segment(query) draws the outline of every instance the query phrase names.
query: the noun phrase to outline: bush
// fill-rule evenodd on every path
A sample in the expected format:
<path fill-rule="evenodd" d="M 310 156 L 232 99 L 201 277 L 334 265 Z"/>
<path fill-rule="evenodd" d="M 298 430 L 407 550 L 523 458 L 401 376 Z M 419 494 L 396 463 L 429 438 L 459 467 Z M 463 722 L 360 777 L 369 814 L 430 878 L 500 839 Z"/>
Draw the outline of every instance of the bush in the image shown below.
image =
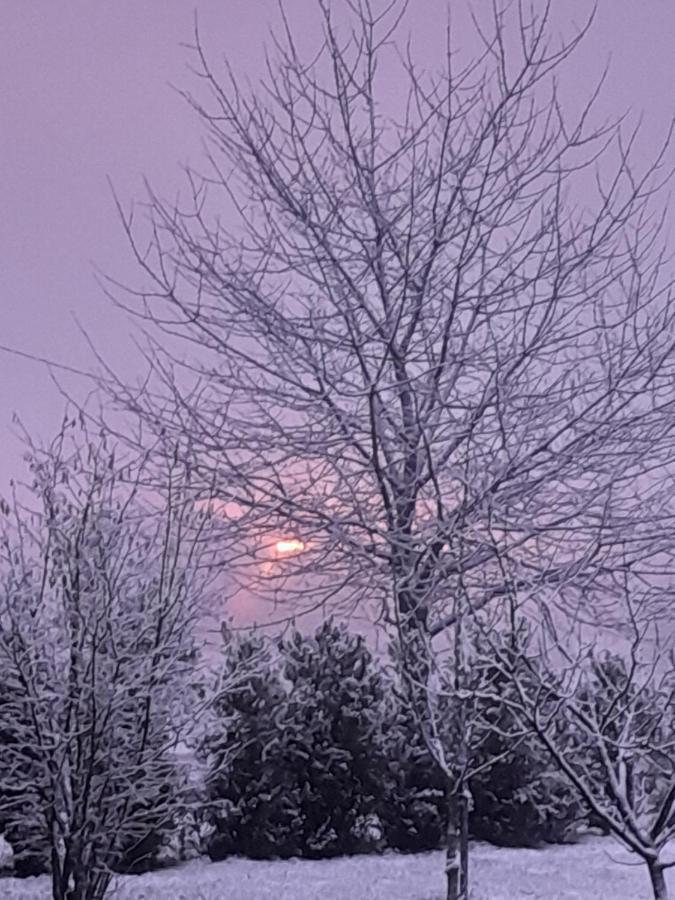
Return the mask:
<path fill-rule="evenodd" d="M 429 753 L 403 698 L 395 690 L 389 692 L 382 732 L 385 766 L 382 772 L 382 798 L 378 811 L 383 827 L 384 842 L 388 848 L 409 853 L 422 852 L 437 849 L 442 845 L 446 828 L 445 793 L 442 775 Z"/>
<path fill-rule="evenodd" d="M 395 677 L 374 659 L 363 639 L 328 621 L 311 636 L 295 632 L 272 646 L 256 636 L 228 640 L 223 681 L 231 686 L 216 699 L 214 726 L 199 752 L 208 770 L 204 794 L 193 798 L 189 815 L 181 820 L 179 807 L 169 795 L 177 791 L 176 767 L 159 752 L 152 784 L 162 793 L 161 810 L 175 808 L 177 814 L 171 821 L 154 815 L 153 796 L 140 794 L 139 837 L 126 840 L 115 868 L 119 872 L 140 873 L 206 850 L 214 861 L 234 854 L 256 859 L 297 856 L 315 858 L 391 849 L 403 852 L 424 852 L 443 846 L 447 820 L 444 778 L 428 751 Z M 546 754 L 533 739 L 509 740 L 508 683 L 498 684 L 491 701 L 481 700 L 480 716 L 489 726 L 472 762 L 487 765 L 471 782 L 474 803 L 469 822 L 472 837 L 499 845 L 536 847 L 544 843 L 568 841 L 573 835 L 583 810 L 563 780 L 553 772 Z M 30 822 L 5 815 L 6 839 L 14 845 L 16 874 L 40 874 L 48 869 L 48 856 Z M 456 736 L 451 699 L 440 699 L 439 716 L 448 748 Z M 12 741 L 11 729 L 4 730 L 4 741 Z"/>
<path fill-rule="evenodd" d="M 284 660 L 284 674 L 289 686 L 284 729 L 299 758 L 294 762 L 300 801 L 298 812 L 302 828 L 300 852 L 305 856 L 325 857 L 358 852 L 367 843 L 362 823 L 374 815 L 380 803 L 383 788 L 381 774 L 383 764 L 380 737 L 383 720 L 384 681 L 362 637 L 350 634 L 344 626 L 338 626 L 329 621 L 320 627 L 312 638 L 297 632 L 280 646 Z"/>
<path fill-rule="evenodd" d="M 3 837 L 12 848 L 13 864 L 12 874 L 20 878 L 37 876 L 49 873 L 49 851 L 43 835 L 37 826 L 32 824 L 27 820 L 23 820 L 18 813 L 5 828 Z"/>
<path fill-rule="evenodd" d="M 563 778 L 551 770 L 550 763 L 539 749 L 530 745 L 519 748 L 472 781 L 474 804 L 470 817 L 470 830 L 473 837 L 499 846 L 516 847 L 538 847 L 548 843 L 564 843 L 574 839 L 582 813 L 582 807 Z"/>
<path fill-rule="evenodd" d="M 470 830 L 473 837 L 501 846 L 518 847 L 538 847 L 548 843 L 564 843 L 573 839 L 584 813 L 583 806 L 563 776 L 556 771 L 546 750 L 534 735 L 508 736 L 518 734 L 519 729 L 510 712 L 509 695 L 513 689 L 502 674 L 488 673 L 491 683 L 491 699 L 482 701 L 481 715 L 487 726 L 485 738 L 474 762 L 487 766 L 472 779 L 473 808 L 470 817 Z"/>
<path fill-rule="evenodd" d="M 235 853 L 253 858 L 301 856 L 319 858 L 357 852 L 378 845 L 372 825 L 381 801 L 382 788 L 380 751 L 381 709 L 386 686 L 362 638 L 350 634 L 344 627 L 327 622 L 310 637 L 297 632 L 277 644 L 276 664 L 266 671 L 251 671 L 245 681 L 218 701 L 219 733 L 206 740 L 203 752 L 209 757 L 209 799 L 218 805 L 213 816 L 214 833 L 209 843 L 209 855 L 216 860 Z M 230 670 L 246 664 L 262 648 L 256 638 L 232 645 Z"/>
<path fill-rule="evenodd" d="M 247 674 L 217 701 L 216 726 L 201 750 L 209 765 L 207 792 L 211 835 L 207 842 L 210 857 L 217 860 L 234 854 L 257 858 L 300 856 L 319 858 L 391 848 L 402 852 L 422 852 L 442 847 L 447 821 L 444 778 L 427 749 L 395 678 L 374 660 L 363 640 L 329 621 L 310 636 L 296 632 L 275 645 L 272 665 L 252 665 L 265 644 L 257 637 L 231 640 L 227 662 L 228 674 L 239 671 Z M 564 780 L 553 771 L 546 752 L 531 738 L 515 742 L 507 737 L 514 726 L 509 717 L 508 684 L 502 683 L 473 715 L 487 722 L 484 739 L 475 746 L 473 764 L 487 765 L 471 782 L 474 804 L 470 819 L 471 836 L 499 845 L 532 847 L 571 840 L 583 810 Z M 450 698 L 439 711 L 447 743 L 456 735 Z"/>
<path fill-rule="evenodd" d="M 241 673 L 236 684 L 219 696 L 214 710 L 217 724 L 202 744 L 201 753 L 208 766 L 206 791 L 210 812 L 212 832 L 207 848 L 210 859 L 219 860 L 231 855 L 240 855 L 255 859 L 293 855 L 297 846 L 297 801 L 286 756 L 286 740 L 278 718 L 284 715 L 287 698 L 281 679 L 278 663 L 267 668 L 257 664 L 256 659 L 265 653 L 265 643 L 256 636 L 231 640 L 227 649 L 225 678 Z"/>

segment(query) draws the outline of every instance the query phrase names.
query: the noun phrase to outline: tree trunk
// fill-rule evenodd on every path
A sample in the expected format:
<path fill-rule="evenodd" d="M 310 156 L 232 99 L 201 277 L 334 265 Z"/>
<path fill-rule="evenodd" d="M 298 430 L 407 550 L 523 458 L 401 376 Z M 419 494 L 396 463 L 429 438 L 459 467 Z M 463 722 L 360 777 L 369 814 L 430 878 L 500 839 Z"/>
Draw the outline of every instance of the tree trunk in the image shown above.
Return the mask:
<path fill-rule="evenodd" d="M 66 900 L 103 900 L 110 884 L 111 878 L 109 872 L 95 872 L 89 869 L 83 867 L 74 873 L 73 884 L 66 895 Z"/>
<path fill-rule="evenodd" d="M 53 900 L 66 900 L 67 885 L 63 881 L 61 874 L 58 867 L 54 866 L 53 857 L 52 858 L 52 871 L 51 875 L 52 891 L 52 896 Z"/>
<path fill-rule="evenodd" d="M 461 900 L 468 900 L 469 896 L 469 816 L 472 800 L 468 784 L 465 783 L 462 790 L 459 800 L 460 814 L 460 859 L 461 865 L 460 890 L 460 896 Z"/>
<path fill-rule="evenodd" d="M 61 859 L 56 847 L 51 847 L 51 872 L 52 894 L 53 900 L 68 900 L 70 874 L 69 871 L 70 868 L 66 861 Z"/>
<path fill-rule="evenodd" d="M 469 749 L 467 745 L 467 711 L 463 691 L 467 684 L 467 663 L 462 605 L 457 611 L 457 622 L 455 636 L 454 686 L 459 702 L 457 710 L 457 731 L 455 739 L 455 770 L 459 776 L 459 782 L 455 782 L 448 798 L 448 825 L 446 853 L 447 900 L 469 900 L 469 861 L 468 828 L 471 795 L 466 775 L 469 758 Z"/>
<path fill-rule="evenodd" d="M 655 861 L 647 863 L 653 892 L 654 900 L 668 900 L 668 890 L 665 879 L 664 867 L 661 862 Z"/>
<path fill-rule="evenodd" d="M 460 846 L 460 833 L 457 811 L 457 806 L 452 797 L 449 804 L 446 838 L 446 863 L 445 868 L 447 884 L 446 900 L 459 900 L 460 894 L 461 861 Z"/>
<path fill-rule="evenodd" d="M 470 796 L 465 786 L 455 793 L 448 789 L 447 803 L 448 821 L 446 836 L 446 900 L 468 900 L 469 872 L 468 829 L 468 823 Z"/>

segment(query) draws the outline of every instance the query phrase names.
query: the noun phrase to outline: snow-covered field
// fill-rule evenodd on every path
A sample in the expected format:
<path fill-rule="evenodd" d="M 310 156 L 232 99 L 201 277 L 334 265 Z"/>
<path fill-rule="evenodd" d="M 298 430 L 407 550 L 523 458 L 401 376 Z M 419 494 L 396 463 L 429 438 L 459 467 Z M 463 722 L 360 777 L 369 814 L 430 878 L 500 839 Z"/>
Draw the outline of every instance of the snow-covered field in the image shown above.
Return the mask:
<path fill-rule="evenodd" d="M 111 896 L 119 900 L 441 900 L 443 895 L 442 854 L 434 853 L 414 856 L 386 855 L 378 857 L 362 857 L 322 862 L 302 861 L 258 862 L 235 860 L 220 863 L 194 862 L 177 869 L 136 877 L 122 878 Z M 624 900 L 640 900 L 651 897 L 646 872 L 610 841 L 594 839 L 572 847 L 555 847 L 544 850 L 504 850 L 484 845 L 474 846 L 472 856 L 475 900 Z M 46 879 L 0 879 L 0 897 L 7 900 L 48 900 L 49 888 Z M 675 875 L 671 875 L 671 889 L 675 889 Z"/>

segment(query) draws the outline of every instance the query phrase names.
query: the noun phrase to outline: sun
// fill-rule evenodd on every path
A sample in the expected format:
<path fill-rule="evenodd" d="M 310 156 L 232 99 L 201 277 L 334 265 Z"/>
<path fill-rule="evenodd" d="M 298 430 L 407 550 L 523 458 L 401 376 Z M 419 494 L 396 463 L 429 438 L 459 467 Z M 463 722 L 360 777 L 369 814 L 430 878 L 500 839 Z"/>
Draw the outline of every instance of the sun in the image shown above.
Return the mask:
<path fill-rule="evenodd" d="M 302 540 L 295 538 L 287 538 L 276 541 L 275 545 L 275 551 L 277 556 L 286 556 L 298 554 L 304 550 L 306 545 Z"/>

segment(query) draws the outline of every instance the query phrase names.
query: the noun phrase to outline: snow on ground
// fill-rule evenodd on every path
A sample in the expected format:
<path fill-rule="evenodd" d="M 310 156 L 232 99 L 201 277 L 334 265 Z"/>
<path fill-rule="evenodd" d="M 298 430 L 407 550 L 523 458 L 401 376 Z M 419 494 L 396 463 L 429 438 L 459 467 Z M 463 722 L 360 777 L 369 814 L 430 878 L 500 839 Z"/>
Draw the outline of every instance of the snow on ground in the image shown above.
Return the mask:
<path fill-rule="evenodd" d="M 136 877 L 122 877 L 110 896 L 116 900 L 440 900 L 443 896 L 443 857 L 439 852 L 412 856 L 388 854 L 377 857 L 359 857 L 320 862 L 300 861 L 256 862 L 236 859 L 219 863 L 196 861 L 177 869 Z M 610 840 L 594 839 L 575 846 L 549 848 L 545 850 L 506 850 L 483 845 L 474 846 L 472 854 L 474 900 L 646 900 L 651 896 L 646 871 Z M 0 896 L 9 900 L 49 900 L 49 884 L 46 879 L 0 879 Z M 670 888 L 675 891 L 675 876 L 670 874 Z"/>

